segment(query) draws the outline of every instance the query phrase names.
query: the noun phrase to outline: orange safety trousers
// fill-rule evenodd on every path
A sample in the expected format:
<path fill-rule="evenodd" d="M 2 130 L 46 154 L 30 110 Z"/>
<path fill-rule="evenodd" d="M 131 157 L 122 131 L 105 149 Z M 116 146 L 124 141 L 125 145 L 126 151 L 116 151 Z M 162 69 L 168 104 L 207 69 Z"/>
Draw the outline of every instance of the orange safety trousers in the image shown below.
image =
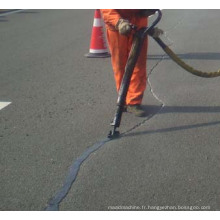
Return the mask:
<path fill-rule="evenodd" d="M 104 21 L 106 25 L 107 31 L 107 35 L 108 43 L 111 55 L 111 59 L 117 91 L 119 91 L 121 83 L 124 74 L 126 63 L 132 46 L 133 32 L 127 36 L 120 35 L 116 28 L 115 28 L 120 18 L 127 19 L 131 23 L 135 25 L 139 28 L 146 27 L 148 22 L 146 17 L 140 17 L 139 12 L 140 14 L 140 9 L 101 9 Z M 144 42 L 138 59 L 132 75 L 127 95 L 126 100 L 126 104 L 129 105 L 141 104 L 145 89 L 146 89 L 146 80 L 147 82 L 146 68 L 147 50 L 148 42 L 147 37 Z"/>
<path fill-rule="evenodd" d="M 116 86 L 117 91 L 119 91 L 121 83 L 124 73 L 126 64 L 132 44 L 133 34 L 130 34 L 127 36 L 120 35 L 118 31 L 114 31 L 107 28 L 107 37 L 109 48 L 111 54 L 111 58 L 114 75 Z M 147 79 L 146 63 L 147 55 L 148 39 L 146 38 L 144 42 L 132 75 L 127 95 L 126 100 L 126 105 L 130 105 L 141 104 L 146 87 Z"/>

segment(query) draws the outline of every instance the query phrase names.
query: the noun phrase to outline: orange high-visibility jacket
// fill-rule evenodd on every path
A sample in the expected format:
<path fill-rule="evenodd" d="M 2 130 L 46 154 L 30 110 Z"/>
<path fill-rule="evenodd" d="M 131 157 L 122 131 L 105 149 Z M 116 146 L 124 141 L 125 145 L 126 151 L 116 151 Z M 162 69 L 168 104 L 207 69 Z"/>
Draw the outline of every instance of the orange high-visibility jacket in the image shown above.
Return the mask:
<path fill-rule="evenodd" d="M 139 28 L 147 26 L 147 18 L 139 16 L 140 9 L 101 9 L 103 19 L 106 25 L 107 31 L 107 35 L 108 43 L 111 54 L 111 58 L 114 75 L 117 91 L 119 91 L 125 68 L 125 67 L 129 54 L 132 44 L 133 37 L 132 33 L 127 36 L 120 35 L 118 31 L 115 28 L 118 21 L 121 18 L 129 20 L 129 22 L 135 25 Z M 146 39 L 141 50 L 140 54 L 133 72 L 128 91 L 126 101 L 127 105 L 141 104 L 145 89 L 146 89 L 147 75 L 146 70 L 147 48 L 148 44 Z"/>

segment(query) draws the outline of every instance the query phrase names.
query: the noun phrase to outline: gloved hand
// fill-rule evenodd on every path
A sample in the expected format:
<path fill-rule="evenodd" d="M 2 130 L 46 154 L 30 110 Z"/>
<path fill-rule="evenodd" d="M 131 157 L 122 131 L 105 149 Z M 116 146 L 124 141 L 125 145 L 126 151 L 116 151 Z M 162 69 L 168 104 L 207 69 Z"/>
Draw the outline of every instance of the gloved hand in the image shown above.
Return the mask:
<path fill-rule="evenodd" d="M 152 15 L 156 13 L 155 12 L 158 10 L 156 9 L 141 9 L 139 13 L 139 16 L 142 17 L 147 17 Z"/>
<path fill-rule="evenodd" d="M 163 30 L 156 27 L 153 29 L 154 31 L 152 35 L 152 37 L 156 38 L 163 34 L 165 32 Z"/>
<path fill-rule="evenodd" d="M 119 20 L 116 25 L 116 30 L 118 30 L 121 35 L 128 35 L 131 31 L 132 29 L 131 24 L 128 20 L 124 19 L 119 19 Z"/>

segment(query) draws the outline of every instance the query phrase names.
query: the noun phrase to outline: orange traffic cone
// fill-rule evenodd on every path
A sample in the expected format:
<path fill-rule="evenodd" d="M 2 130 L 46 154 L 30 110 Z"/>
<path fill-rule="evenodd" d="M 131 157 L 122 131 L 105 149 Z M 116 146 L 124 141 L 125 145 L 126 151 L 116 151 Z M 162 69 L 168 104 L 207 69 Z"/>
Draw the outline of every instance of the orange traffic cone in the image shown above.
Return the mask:
<path fill-rule="evenodd" d="M 103 30 L 103 25 L 101 17 L 101 14 L 99 9 L 96 9 L 95 12 L 93 26 L 91 38 L 90 47 L 89 53 L 85 55 L 86 57 L 91 58 L 102 58 L 109 57 L 110 55 L 107 48 L 106 44 L 105 37 Z"/>

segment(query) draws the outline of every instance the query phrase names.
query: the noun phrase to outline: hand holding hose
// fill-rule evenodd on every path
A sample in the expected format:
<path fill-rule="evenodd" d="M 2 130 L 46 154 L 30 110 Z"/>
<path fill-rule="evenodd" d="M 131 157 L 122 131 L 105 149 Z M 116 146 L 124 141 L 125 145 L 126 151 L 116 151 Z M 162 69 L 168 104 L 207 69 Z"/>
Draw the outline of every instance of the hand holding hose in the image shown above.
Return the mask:
<path fill-rule="evenodd" d="M 125 36 L 131 33 L 132 29 L 136 29 L 136 26 L 130 23 L 129 20 L 120 18 L 122 19 L 119 19 L 115 27 L 119 32 L 121 35 L 125 35 Z M 148 17 L 154 14 L 159 10 L 157 9 L 143 9 L 139 12 L 139 16 L 142 17 Z M 158 28 L 154 28 L 154 37 L 160 37 L 158 36 L 164 33 L 163 30 L 162 30 Z M 160 19 L 160 14 L 158 17 L 158 21 L 156 21 L 157 23 Z"/>
<path fill-rule="evenodd" d="M 116 30 L 118 30 L 121 35 L 126 35 L 130 34 L 130 33 L 132 30 L 132 25 L 128 20 L 124 19 L 119 19 L 119 20 L 116 26 Z"/>

